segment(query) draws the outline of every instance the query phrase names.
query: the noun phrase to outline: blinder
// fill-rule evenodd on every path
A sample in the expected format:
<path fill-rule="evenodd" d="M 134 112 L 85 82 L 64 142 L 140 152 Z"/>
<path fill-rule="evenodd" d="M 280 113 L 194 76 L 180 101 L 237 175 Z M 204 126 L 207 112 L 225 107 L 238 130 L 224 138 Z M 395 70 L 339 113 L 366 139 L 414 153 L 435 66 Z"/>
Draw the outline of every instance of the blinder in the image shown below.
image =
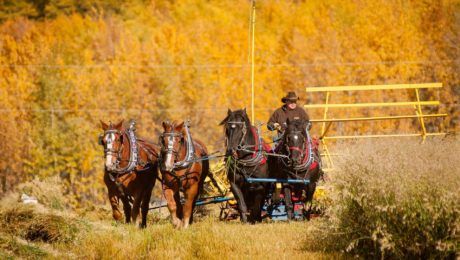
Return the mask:
<path fill-rule="evenodd" d="M 183 134 L 178 132 L 168 132 L 160 135 L 160 140 L 161 150 L 167 152 L 171 152 L 176 153 L 178 152 L 174 151 L 172 147 L 169 147 L 169 143 L 167 148 L 166 145 L 164 142 L 164 138 L 167 137 L 180 137 L 180 141 L 182 145 L 185 141 Z"/>
<path fill-rule="evenodd" d="M 123 140 L 123 135 L 120 131 L 115 129 L 110 129 L 112 130 L 107 130 L 102 134 L 98 136 L 98 144 L 103 146 L 104 145 L 103 141 L 105 136 L 108 134 L 116 134 L 120 135 L 120 141 L 122 144 Z M 115 151 L 109 150 L 111 151 L 105 150 L 105 152 L 110 152 L 115 153 Z"/>
<path fill-rule="evenodd" d="M 233 130 L 235 130 L 237 125 L 242 125 L 242 130 L 241 128 L 242 135 L 240 140 L 236 148 L 237 152 L 239 150 L 243 150 L 243 145 L 244 139 L 246 135 L 247 131 L 246 123 L 241 121 L 228 121 L 226 122 L 227 126 L 226 131 L 230 130 L 229 129 L 228 126 Z M 228 132 L 227 131 L 226 138 L 226 143 L 227 151 L 229 148 L 229 136 L 227 136 Z"/>

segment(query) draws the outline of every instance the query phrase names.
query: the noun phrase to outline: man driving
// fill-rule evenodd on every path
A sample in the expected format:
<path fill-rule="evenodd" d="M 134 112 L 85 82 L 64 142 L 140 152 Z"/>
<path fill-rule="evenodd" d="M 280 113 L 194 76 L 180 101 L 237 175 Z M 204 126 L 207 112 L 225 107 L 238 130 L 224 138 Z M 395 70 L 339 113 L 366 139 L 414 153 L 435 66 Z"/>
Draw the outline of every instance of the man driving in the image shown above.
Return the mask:
<path fill-rule="evenodd" d="M 285 104 L 276 110 L 275 111 L 270 118 L 267 124 L 267 128 L 271 131 L 277 130 L 279 133 L 283 132 L 287 127 L 286 121 L 287 121 L 288 117 L 290 121 L 295 120 L 304 120 L 309 121 L 309 117 L 303 108 L 297 106 L 297 102 L 299 99 L 295 92 L 291 91 L 284 97 L 280 100 Z"/>

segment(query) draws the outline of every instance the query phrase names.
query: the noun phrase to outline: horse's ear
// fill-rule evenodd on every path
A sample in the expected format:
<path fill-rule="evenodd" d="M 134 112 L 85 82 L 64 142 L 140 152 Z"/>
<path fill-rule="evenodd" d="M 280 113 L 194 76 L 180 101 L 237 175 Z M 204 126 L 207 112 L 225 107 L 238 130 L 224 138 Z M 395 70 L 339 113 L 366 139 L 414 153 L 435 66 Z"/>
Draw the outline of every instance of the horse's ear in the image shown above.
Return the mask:
<path fill-rule="evenodd" d="M 228 108 L 228 110 L 227 115 L 233 114 L 232 113 L 232 112 L 230 108 Z"/>
<path fill-rule="evenodd" d="M 119 123 L 114 126 L 114 130 L 115 129 L 119 131 L 123 130 L 122 129 L 122 127 L 124 120 L 122 119 Z"/>
<path fill-rule="evenodd" d="M 101 126 L 104 131 L 106 131 L 108 128 L 109 127 L 108 124 L 105 123 L 101 120 L 100 119 Z"/>
<path fill-rule="evenodd" d="M 178 132 L 182 132 L 184 128 L 184 122 L 179 123 L 181 124 L 175 126 L 174 129 Z"/>
<path fill-rule="evenodd" d="M 223 125 L 228 121 L 229 117 L 229 115 L 223 119 L 219 124 L 219 125 Z"/>
<path fill-rule="evenodd" d="M 166 132 L 167 127 L 169 123 L 168 121 L 163 121 L 162 124 L 163 127 Z"/>
<path fill-rule="evenodd" d="M 243 110 L 243 114 L 246 115 L 247 114 L 246 110 L 246 106 Z"/>

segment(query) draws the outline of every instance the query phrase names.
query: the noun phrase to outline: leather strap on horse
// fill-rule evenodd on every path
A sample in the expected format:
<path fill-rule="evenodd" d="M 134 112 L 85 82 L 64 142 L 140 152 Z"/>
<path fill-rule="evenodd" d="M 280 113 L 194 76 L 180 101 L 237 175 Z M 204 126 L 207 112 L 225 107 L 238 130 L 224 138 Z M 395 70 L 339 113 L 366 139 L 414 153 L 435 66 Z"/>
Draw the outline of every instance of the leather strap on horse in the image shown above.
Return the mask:
<path fill-rule="evenodd" d="M 174 169 L 184 169 L 189 167 L 193 162 L 195 154 L 195 152 L 193 140 L 189 129 L 190 125 L 189 121 L 186 121 L 184 125 L 185 126 L 186 138 L 186 154 L 184 160 L 176 163 L 174 163 Z"/>
<path fill-rule="evenodd" d="M 240 165 L 244 166 L 253 167 L 266 163 L 266 158 L 263 154 L 263 152 L 262 141 L 257 128 L 251 126 L 250 128 L 253 134 L 255 141 L 254 149 L 253 154 L 250 159 L 244 159 L 234 158 L 235 162 Z"/>
<path fill-rule="evenodd" d="M 305 148 L 305 153 L 304 157 L 302 161 L 302 164 L 293 166 L 291 172 L 291 170 L 289 166 L 288 166 L 283 158 L 280 158 L 280 159 L 286 167 L 285 170 L 291 174 L 292 170 L 294 172 L 304 172 L 308 173 L 311 169 L 311 167 L 315 161 L 312 146 L 311 138 L 309 133 L 307 129 L 306 133 Z M 294 148 L 292 148 L 292 150 L 297 150 Z M 291 146 L 289 149 L 291 150 Z"/>
<path fill-rule="evenodd" d="M 128 163 L 129 164 L 125 167 L 120 169 L 116 168 L 110 171 L 110 172 L 117 173 L 118 175 L 127 173 L 133 171 L 138 164 L 138 158 L 139 158 L 138 154 L 138 150 L 135 133 L 133 132 L 135 131 L 133 125 L 131 124 L 129 128 L 126 131 L 127 136 L 128 138 L 130 149 L 130 155 Z"/>

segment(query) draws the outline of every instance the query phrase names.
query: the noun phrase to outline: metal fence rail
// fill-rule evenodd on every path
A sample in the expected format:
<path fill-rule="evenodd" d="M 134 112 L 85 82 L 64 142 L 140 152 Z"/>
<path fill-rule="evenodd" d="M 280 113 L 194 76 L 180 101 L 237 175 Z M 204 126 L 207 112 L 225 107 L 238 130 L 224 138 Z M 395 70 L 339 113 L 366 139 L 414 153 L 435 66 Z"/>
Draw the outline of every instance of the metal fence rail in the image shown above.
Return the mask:
<path fill-rule="evenodd" d="M 332 169 L 334 166 L 328 146 L 327 140 L 353 139 L 358 138 L 396 137 L 422 137 L 423 142 L 429 136 L 434 136 L 445 135 L 445 132 L 428 132 L 425 123 L 425 118 L 443 118 L 449 116 L 445 113 L 423 114 L 422 106 L 443 106 L 439 100 L 421 100 L 419 89 L 425 89 L 442 88 L 442 83 L 423 83 L 421 84 L 404 84 L 382 85 L 344 86 L 333 86 L 309 88 L 305 89 L 307 93 L 325 93 L 325 102 L 318 104 L 310 104 L 304 105 L 305 108 L 314 109 L 323 109 L 323 119 L 311 119 L 312 122 L 321 123 L 321 134 L 320 138 L 326 160 L 328 164 L 328 169 Z M 329 136 L 328 131 L 333 123 L 344 122 L 366 122 L 371 121 L 394 120 L 413 119 L 418 119 L 419 124 L 414 133 L 371 134 L 367 135 L 341 135 Z M 335 95 L 343 95 L 345 91 L 351 92 L 360 91 L 389 91 L 387 90 L 406 91 L 414 91 L 414 100 L 387 102 L 363 103 L 330 103 L 332 92 Z M 387 107 L 414 107 L 414 114 L 404 115 L 373 116 L 369 116 L 346 118 L 330 118 L 328 113 L 330 109 L 343 108 L 341 109 L 358 108 L 362 109 L 367 108 L 384 108 Z"/>

